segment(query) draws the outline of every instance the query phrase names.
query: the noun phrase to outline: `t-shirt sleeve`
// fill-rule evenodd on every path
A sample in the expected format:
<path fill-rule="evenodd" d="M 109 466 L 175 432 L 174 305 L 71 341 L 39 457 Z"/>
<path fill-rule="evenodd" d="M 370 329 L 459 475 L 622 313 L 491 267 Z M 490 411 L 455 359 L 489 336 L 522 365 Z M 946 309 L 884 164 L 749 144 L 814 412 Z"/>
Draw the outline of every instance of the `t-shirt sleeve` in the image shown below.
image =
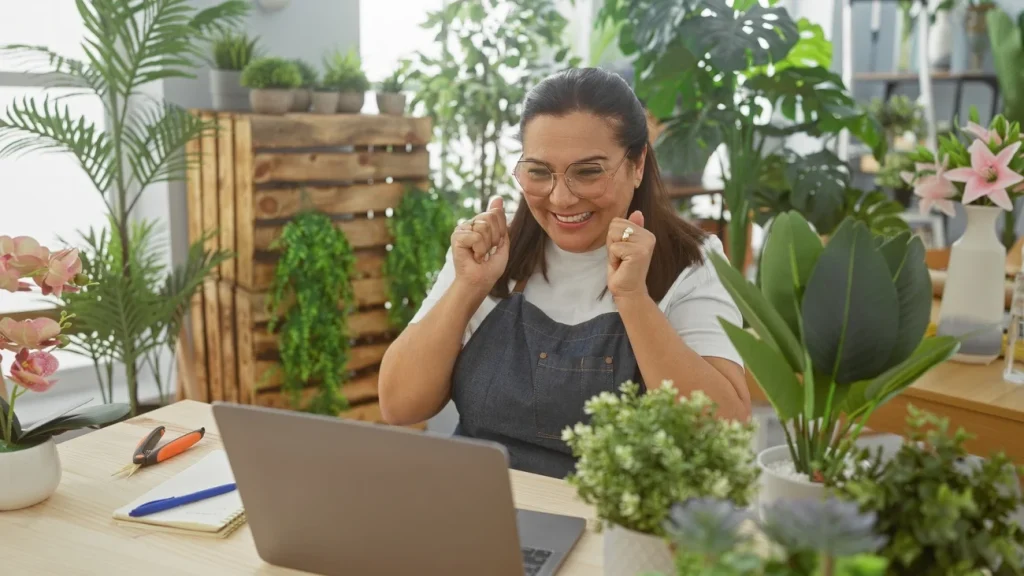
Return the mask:
<path fill-rule="evenodd" d="M 699 355 L 724 358 L 742 365 L 742 360 L 721 326 L 719 318 L 738 326 L 743 326 L 741 313 L 722 283 L 708 257 L 708 253 L 715 252 L 724 257 L 724 251 L 718 237 L 709 237 L 704 244 L 705 262 L 684 270 L 666 296 L 667 306 L 664 311 L 670 322 L 687 345 Z"/>
<path fill-rule="evenodd" d="M 455 280 L 455 271 L 452 250 L 449 248 L 446 256 L 445 263 L 438 275 L 433 286 L 427 295 L 421 306 L 412 319 L 410 323 L 418 323 L 434 307 Z"/>

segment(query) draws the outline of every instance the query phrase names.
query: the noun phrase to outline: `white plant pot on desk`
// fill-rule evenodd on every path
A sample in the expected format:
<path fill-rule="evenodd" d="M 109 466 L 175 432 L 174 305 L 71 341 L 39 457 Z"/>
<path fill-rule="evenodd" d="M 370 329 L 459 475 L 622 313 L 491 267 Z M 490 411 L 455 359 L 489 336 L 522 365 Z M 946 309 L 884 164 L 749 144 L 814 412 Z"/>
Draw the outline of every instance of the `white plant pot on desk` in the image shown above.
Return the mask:
<path fill-rule="evenodd" d="M 760 480 L 760 488 L 758 496 L 758 513 L 762 514 L 765 507 L 780 500 L 790 501 L 799 500 L 820 500 L 825 498 L 825 484 L 811 482 L 807 476 L 796 471 L 788 444 L 784 444 L 765 449 L 757 455 L 757 464 L 761 471 Z"/>
<path fill-rule="evenodd" d="M 607 576 L 639 576 L 652 573 L 659 574 L 674 574 L 674 558 L 667 541 L 660 537 L 631 530 L 618 525 L 613 525 L 604 531 L 603 542 L 603 573 Z"/>
<path fill-rule="evenodd" d="M 0 511 L 16 510 L 28 507 L 44 501 L 56 491 L 61 479 L 62 471 L 58 452 L 52 437 L 39 445 L 17 451 L 0 453 Z"/>
<path fill-rule="evenodd" d="M 994 233 L 996 220 L 1004 212 L 1001 208 L 989 206 L 966 206 L 967 222 L 965 233 L 951 247 L 946 283 L 944 287 L 937 331 L 938 335 L 946 335 L 963 338 L 958 354 L 953 357 L 954 361 L 986 365 L 999 357 L 1002 349 L 1002 331 L 1005 302 L 1005 272 L 1006 250 Z"/>

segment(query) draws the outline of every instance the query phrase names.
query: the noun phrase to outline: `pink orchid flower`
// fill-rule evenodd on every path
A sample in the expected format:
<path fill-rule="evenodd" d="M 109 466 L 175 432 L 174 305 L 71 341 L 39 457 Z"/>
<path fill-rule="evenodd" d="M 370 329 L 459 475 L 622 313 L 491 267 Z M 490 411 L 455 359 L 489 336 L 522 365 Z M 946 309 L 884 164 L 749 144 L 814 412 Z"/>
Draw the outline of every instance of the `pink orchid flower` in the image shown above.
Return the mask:
<path fill-rule="evenodd" d="M 10 267 L 16 270 L 24 277 L 35 273 L 45 266 L 50 256 L 49 250 L 41 245 L 33 238 L 26 236 L 13 237 L 7 236 L 0 236 L 0 256 L 8 258 Z"/>
<path fill-rule="evenodd" d="M 33 350 L 58 345 L 61 328 L 57 321 L 47 318 L 39 318 L 21 321 L 16 321 L 9 317 L 0 319 L 0 347 L 13 351 L 18 351 L 23 348 Z"/>
<path fill-rule="evenodd" d="M 968 122 L 968 125 L 962 129 L 969 132 L 984 142 L 990 144 L 1000 145 L 1003 143 L 1003 139 L 996 130 L 990 130 L 974 122 Z"/>
<path fill-rule="evenodd" d="M 966 182 L 965 191 L 962 200 L 963 204 L 968 204 L 982 197 L 986 196 L 999 207 L 1009 211 L 1014 208 L 1007 192 L 1008 188 L 1024 180 L 1023 176 L 1011 170 L 1009 164 L 1021 146 L 1021 142 L 1016 142 L 1001 150 L 998 155 L 993 154 L 986 144 L 980 139 L 974 141 L 968 149 L 971 154 L 971 167 L 958 168 L 945 173 L 945 178 L 953 182 Z"/>
<path fill-rule="evenodd" d="M 915 163 L 916 173 L 929 172 L 915 179 L 915 173 L 907 172 L 901 172 L 901 177 L 906 183 L 914 186 L 914 194 L 919 197 L 919 207 L 921 214 L 927 214 L 933 207 L 950 216 L 955 216 L 955 208 L 952 200 L 955 196 L 957 191 L 954 185 L 944 177 L 948 163 L 948 156 L 945 156 L 941 164 Z"/>
<path fill-rule="evenodd" d="M 43 295 L 50 295 L 61 296 L 64 291 L 73 292 L 78 290 L 72 280 L 83 271 L 78 249 L 66 249 L 52 255 L 49 260 L 45 271 L 35 276 L 33 280 L 40 286 Z"/>
<path fill-rule="evenodd" d="M 52 354 L 42 351 L 35 351 L 31 352 L 27 349 L 23 349 L 18 352 L 11 368 L 10 378 L 19 385 L 27 389 L 40 393 L 49 390 L 57 381 L 49 378 L 57 371 L 59 365 L 58 361 Z"/>

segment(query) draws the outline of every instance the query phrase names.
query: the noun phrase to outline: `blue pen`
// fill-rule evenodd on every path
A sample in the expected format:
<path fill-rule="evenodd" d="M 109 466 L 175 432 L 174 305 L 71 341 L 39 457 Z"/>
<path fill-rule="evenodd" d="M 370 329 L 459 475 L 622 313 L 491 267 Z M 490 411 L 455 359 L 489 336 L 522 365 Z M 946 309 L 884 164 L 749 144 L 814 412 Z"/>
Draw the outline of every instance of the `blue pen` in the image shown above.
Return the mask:
<path fill-rule="evenodd" d="M 167 510 L 187 504 L 199 501 L 230 492 L 236 489 L 236 483 L 231 483 L 180 496 L 161 499 L 141 504 L 129 512 L 129 517 L 140 517 Z"/>

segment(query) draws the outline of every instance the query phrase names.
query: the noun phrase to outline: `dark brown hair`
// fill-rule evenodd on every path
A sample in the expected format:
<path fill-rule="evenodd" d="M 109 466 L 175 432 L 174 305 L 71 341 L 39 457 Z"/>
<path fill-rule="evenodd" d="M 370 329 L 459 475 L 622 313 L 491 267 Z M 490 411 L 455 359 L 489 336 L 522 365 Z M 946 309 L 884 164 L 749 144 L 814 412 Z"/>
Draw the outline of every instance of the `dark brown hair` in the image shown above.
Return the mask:
<path fill-rule="evenodd" d="M 703 259 L 700 247 L 706 233 L 680 218 L 666 196 L 653 148 L 650 144 L 647 118 L 644 108 L 628 84 L 619 76 L 599 68 L 578 68 L 560 72 L 548 77 L 532 89 L 526 97 L 520 124 L 520 138 L 531 120 L 541 115 L 564 116 L 574 112 L 585 112 L 608 120 L 615 127 L 617 140 L 627 151 L 627 157 L 635 163 L 646 148 L 647 152 L 641 185 L 636 189 L 627 214 L 640 210 L 645 219 L 644 227 L 656 236 L 656 244 L 647 279 L 648 292 L 655 301 L 661 300 L 682 271 Z M 510 255 L 505 271 L 492 290 L 492 296 L 505 299 L 509 294 L 509 282 L 527 279 L 538 269 L 546 276 L 545 243 L 547 235 L 531 213 L 526 202 L 521 201 L 510 225 Z"/>

